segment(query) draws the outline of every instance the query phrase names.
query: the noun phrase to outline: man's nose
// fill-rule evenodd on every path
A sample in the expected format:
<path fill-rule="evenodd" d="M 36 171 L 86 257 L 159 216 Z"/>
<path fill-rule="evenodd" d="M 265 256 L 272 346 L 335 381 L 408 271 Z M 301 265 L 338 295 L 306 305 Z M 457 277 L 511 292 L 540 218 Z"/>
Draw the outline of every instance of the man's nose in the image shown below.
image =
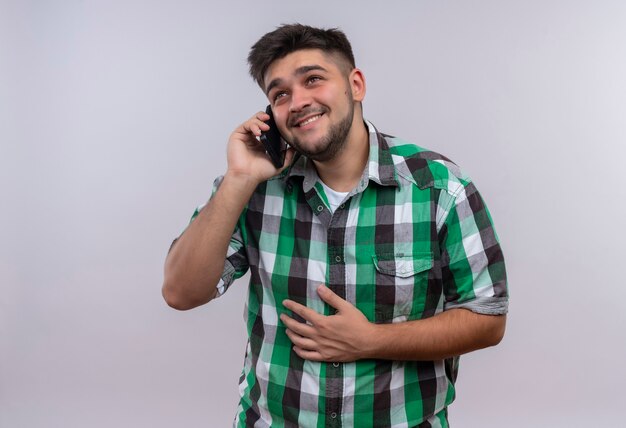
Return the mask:
<path fill-rule="evenodd" d="M 311 99 L 310 94 L 303 88 L 293 89 L 291 95 L 290 112 L 298 112 L 311 105 Z"/>

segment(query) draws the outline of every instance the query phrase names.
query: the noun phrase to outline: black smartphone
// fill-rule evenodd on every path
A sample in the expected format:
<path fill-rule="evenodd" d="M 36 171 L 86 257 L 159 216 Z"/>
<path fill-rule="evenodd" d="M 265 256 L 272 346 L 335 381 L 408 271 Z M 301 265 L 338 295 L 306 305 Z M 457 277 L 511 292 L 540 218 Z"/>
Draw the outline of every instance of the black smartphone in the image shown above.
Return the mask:
<path fill-rule="evenodd" d="M 271 161 L 276 168 L 281 168 L 284 164 L 286 148 L 281 136 L 276 125 L 270 105 L 268 105 L 265 112 L 270 116 L 269 120 L 264 122 L 270 126 L 270 130 L 261 133 L 260 139 Z"/>

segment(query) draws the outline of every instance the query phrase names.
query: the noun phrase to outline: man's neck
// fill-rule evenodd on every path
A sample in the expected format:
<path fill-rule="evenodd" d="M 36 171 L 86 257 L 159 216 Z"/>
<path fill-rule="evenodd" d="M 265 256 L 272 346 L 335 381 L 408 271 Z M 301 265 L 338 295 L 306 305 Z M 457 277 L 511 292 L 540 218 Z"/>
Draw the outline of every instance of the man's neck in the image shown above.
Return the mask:
<path fill-rule="evenodd" d="M 351 191 L 357 185 L 360 180 L 369 157 L 369 137 L 367 128 L 360 115 L 355 115 L 353 123 L 347 138 L 348 140 L 345 146 L 332 160 L 321 162 L 313 161 L 317 170 L 320 179 L 328 186 L 334 190 L 341 192 Z"/>

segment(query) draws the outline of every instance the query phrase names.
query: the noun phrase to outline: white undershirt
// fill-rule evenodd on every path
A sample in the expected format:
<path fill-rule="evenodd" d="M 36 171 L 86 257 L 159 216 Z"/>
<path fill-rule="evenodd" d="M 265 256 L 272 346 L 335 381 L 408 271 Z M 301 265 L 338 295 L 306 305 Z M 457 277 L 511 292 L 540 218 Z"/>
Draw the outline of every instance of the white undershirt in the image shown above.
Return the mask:
<path fill-rule="evenodd" d="M 332 189 L 320 180 L 323 187 L 329 203 L 331 212 L 334 213 L 335 211 L 344 200 L 346 196 L 347 196 L 349 192 L 339 192 Z"/>

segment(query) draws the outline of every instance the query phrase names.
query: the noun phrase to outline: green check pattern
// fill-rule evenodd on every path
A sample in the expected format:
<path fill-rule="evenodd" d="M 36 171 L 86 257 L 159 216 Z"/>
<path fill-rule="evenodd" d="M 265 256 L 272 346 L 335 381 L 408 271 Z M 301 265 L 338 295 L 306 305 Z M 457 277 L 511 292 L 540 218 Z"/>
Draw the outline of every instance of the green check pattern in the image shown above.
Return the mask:
<path fill-rule="evenodd" d="M 322 363 L 303 360 L 294 353 L 279 316 L 283 311 L 291 315 L 282 305 L 283 299 L 291 299 L 329 316 L 334 311 L 320 299 L 315 290 L 321 282 L 354 305 L 373 323 L 395 323 L 426 318 L 452 308 L 465 308 L 482 314 L 503 314 L 507 312 L 508 298 L 504 259 L 488 210 L 473 183 L 448 158 L 379 132 L 367 121 L 370 144 L 369 161 L 360 182 L 333 214 L 330 210 L 316 171 L 309 159 L 299 157 L 288 171 L 259 185 L 243 212 L 232 237 L 218 294 L 223 294 L 233 282 L 249 270 L 251 274 L 246 314 L 249 339 L 239 387 L 241 397 L 234 425 L 241 427 L 447 427 L 447 407 L 454 399 L 459 357 L 436 361 L 413 361 L 361 360 L 349 363 Z M 217 179 L 213 191 L 221 184 Z"/>

